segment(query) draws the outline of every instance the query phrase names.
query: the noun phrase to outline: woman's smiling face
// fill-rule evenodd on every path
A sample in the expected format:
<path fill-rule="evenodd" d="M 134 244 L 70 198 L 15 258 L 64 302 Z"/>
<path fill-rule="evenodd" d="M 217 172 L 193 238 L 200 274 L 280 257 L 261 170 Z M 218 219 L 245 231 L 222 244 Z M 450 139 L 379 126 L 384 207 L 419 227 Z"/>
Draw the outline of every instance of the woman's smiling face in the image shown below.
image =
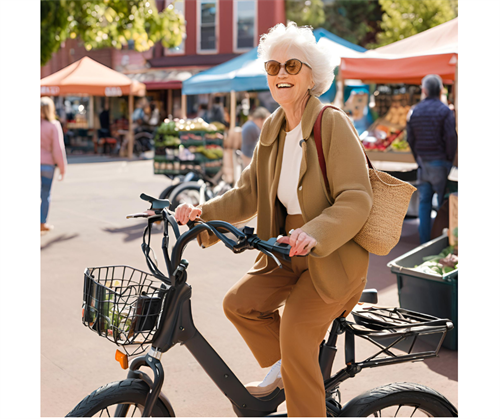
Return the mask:
<path fill-rule="evenodd" d="M 299 73 L 295 75 L 288 74 L 282 64 L 279 73 L 275 76 L 267 75 L 268 84 L 274 100 L 282 106 L 290 105 L 296 103 L 306 95 L 308 90 L 314 86 L 312 75 L 312 71 L 307 65 L 303 64 Z M 304 63 L 308 62 L 299 48 L 293 47 L 282 49 L 276 48 L 271 54 L 270 59 L 283 64 L 288 60 L 294 58 L 299 60 Z"/>

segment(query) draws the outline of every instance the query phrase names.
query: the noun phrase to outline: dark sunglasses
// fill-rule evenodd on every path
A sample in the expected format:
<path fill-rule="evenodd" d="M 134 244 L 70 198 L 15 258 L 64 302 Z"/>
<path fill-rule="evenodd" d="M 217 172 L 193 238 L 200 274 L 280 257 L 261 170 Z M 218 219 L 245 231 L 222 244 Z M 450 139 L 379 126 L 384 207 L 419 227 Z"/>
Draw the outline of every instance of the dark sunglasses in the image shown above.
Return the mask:
<path fill-rule="evenodd" d="M 281 66 L 284 66 L 287 73 L 291 75 L 295 75 L 300 72 L 303 64 L 312 69 L 310 65 L 304 62 L 304 63 L 297 59 L 290 59 L 283 64 L 276 61 L 272 60 L 265 62 L 265 69 L 268 74 L 272 76 L 276 76 L 279 73 Z"/>

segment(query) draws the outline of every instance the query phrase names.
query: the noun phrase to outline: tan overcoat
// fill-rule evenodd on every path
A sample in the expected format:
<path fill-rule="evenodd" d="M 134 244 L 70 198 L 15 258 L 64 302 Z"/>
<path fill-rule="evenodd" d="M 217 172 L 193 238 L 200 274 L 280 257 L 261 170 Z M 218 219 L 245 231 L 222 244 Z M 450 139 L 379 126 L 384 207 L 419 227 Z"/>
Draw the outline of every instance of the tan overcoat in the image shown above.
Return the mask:
<path fill-rule="evenodd" d="M 297 193 L 305 225 L 301 229 L 318 241 L 309 258 L 309 269 L 314 284 L 321 297 L 328 303 L 342 303 L 366 284 L 369 256 L 368 252 L 352 240 L 366 222 L 372 206 L 372 192 L 364 153 L 354 127 L 344 112 L 329 107 L 323 114 L 322 127 L 322 139 L 331 196 L 327 195 L 320 167 L 313 135 L 314 122 L 324 105 L 312 95 L 307 103 L 302 119 L 303 151 Z M 277 197 L 285 137 L 285 114 L 281 106 L 265 121 L 251 163 L 243 172 L 236 186 L 222 196 L 213 199 L 203 205 L 201 218 L 207 221 L 219 219 L 234 224 L 245 222 L 257 215 L 257 235 L 264 240 L 286 233 L 283 229 L 285 224 L 286 210 Z M 268 273 L 277 268 L 275 262 L 260 252 L 254 266 L 248 273 Z M 199 241 L 205 248 L 218 241 L 213 234 L 202 233 Z"/>

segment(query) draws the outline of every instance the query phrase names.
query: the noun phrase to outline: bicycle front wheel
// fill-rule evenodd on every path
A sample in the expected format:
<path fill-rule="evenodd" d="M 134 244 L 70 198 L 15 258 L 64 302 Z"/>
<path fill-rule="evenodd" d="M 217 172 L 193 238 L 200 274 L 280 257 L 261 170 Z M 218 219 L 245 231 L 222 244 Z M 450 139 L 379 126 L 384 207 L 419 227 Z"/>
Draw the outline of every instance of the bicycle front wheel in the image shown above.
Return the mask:
<path fill-rule="evenodd" d="M 66 417 L 141 417 L 149 390 L 149 386 L 145 382 L 135 379 L 127 379 L 122 381 L 110 383 L 96 390 L 80 402 Z M 152 411 L 152 417 L 174 417 L 172 408 L 168 409 L 161 399 L 158 399 Z"/>
<path fill-rule="evenodd" d="M 393 383 L 370 390 L 356 397 L 347 403 L 342 410 L 340 416 L 343 417 L 376 417 L 380 418 L 384 417 L 458 417 L 458 413 L 456 409 L 446 398 L 436 391 L 422 385 L 410 383 Z"/>

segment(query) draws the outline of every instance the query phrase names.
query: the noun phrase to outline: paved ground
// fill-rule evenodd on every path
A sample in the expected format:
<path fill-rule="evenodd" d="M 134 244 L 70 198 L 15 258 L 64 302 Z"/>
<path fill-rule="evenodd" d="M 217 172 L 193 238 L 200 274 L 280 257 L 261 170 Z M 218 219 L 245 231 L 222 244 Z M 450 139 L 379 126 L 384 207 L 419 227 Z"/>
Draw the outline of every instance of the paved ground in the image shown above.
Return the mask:
<path fill-rule="evenodd" d="M 81 326 L 82 274 L 85 267 L 124 264 L 147 271 L 140 247 L 143 221 L 125 220 L 125 214 L 141 211 L 147 207 L 139 198 L 141 192 L 157 196 L 169 182 L 167 178 L 153 175 L 152 161 L 123 161 L 86 163 L 81 159 L 70 164 L 66 180 L 54 183 L 49 222 L 56 226 L 55 230 L 43 236 L 41 242 L 41 350 L 41 416 L 63 417 L 85 396 L 103 384 L 125 378 L 126 374 L 114 359 L 116 346 Z M 193 244 L 184 253 L 190 262 L 188 282 L 193 286 L 192 308 L 195 324 L 243 383 L 260 379 L 267 373 L 261 369 L 237 332 L 223 314 L 221 303 L 226 290 L 251 267 L 256 254 L 252 251 L 235 256 L 220 244 L 205 250 Z M 230 417 L 234 415 L 230 404 L 185 348 L 176 346 L 163 356 L 162 361 L 166 374 L 163 390 L 173 404 L 177 416 L 188 417 L 205 416 Z M 442 349 L 439 357 L 423 362 L 403 364 L 364 371 L 341 386 L 342 402 L 347 401 L 364 390 L 395 381 L 417 382 L 432 387 L 446 396 L 453 404 L 458 405 L 457 352 Z M 395 277 L 386 266 L 387 262 L 419 245 L 415 219 L 406 220 L 400 243 L 387 257 L 371 257 L 368 286 L 379 289 L 379 303 L 385 305 L 398 305 Z M 357 360 L 374 353 L 370 344 L 360 341 L 357 347 Z M 342 338 L 334 370 L 343 368 Z"/>

